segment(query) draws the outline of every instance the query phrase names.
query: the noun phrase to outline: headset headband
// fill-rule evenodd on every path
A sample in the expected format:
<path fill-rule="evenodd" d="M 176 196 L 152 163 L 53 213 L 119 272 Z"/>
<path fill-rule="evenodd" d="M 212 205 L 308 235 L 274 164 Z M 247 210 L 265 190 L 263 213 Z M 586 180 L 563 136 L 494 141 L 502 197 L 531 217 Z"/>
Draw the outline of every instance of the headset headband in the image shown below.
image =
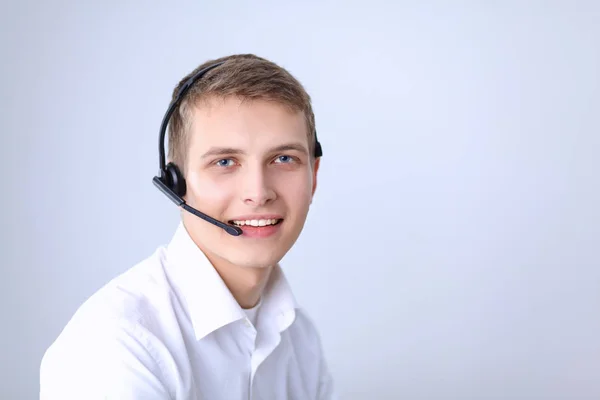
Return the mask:
<path fill-rule="evenodd" d="M 222 61 L 204 68 L 193 75 L 180 87 L 175 97 L 171 102 L 163 118 L 160 130 L 159 141 L 159 174 L 163 179 L 165 176 L 166 167 L 165 144 L 165 138 L 168 124 L 173 113 L 178 105 L 196 81 L 203 77 L 208 71 L 223 64 L 226 61 Z M 322 147 L 319 141 L 318 142 L 316 131 L 314 132 L 315 146 L 315 157 L 318 158 L 322 156 Z"/>

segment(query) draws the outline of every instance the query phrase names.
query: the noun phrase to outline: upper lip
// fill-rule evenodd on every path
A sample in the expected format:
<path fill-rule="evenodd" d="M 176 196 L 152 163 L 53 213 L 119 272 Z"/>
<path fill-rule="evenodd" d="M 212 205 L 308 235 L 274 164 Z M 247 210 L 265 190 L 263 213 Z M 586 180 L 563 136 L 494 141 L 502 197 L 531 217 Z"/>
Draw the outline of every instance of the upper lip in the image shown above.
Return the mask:
<path fill-rule="evenodd" d="M 230 219 L 230 221 L 238 221 L 257 220 L 278 219 L 284 218 L 280 215 L 276 214 L 255 214 L 253 215 L 244 215 L 236 217 Z"/>

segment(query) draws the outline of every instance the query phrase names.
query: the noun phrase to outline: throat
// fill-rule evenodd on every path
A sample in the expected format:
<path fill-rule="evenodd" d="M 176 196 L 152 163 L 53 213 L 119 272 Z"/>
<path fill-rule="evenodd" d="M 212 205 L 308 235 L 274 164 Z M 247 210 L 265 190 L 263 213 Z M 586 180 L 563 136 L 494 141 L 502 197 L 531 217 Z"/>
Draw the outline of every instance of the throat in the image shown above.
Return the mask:
<path fill-rule="evenodd" d="M 272 267 L 264 268 L 254 268 L 242 267 L 229 264 L 225 264 L 213 263 L 217 272 L 221 277 L 229 290 L 242 309 L 251 309 L 257 305 L 261 300 L 265 288 L 271 275 Z"/>

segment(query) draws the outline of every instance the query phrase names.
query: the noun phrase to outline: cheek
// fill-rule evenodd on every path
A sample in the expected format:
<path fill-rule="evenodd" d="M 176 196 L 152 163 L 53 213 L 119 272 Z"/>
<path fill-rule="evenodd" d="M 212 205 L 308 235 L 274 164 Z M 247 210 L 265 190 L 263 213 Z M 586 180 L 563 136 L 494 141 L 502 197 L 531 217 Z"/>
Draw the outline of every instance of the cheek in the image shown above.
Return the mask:
<path fill-rule="evenodd" d="M 288 175 L 282 176 L 278 183 L 278 187 L 280 188 L 279 192 L 281 196 L 285 197 L 287 203 L 295 205 L 298 207 L 302 207 L 310 203 L 312 191 L 312 177 L 310 173 L 302 172 L 298 171 L 299 173 L 292 176 Z"/>
<path fill-rule="evenodd" d="M 201 204 L 206 207 L 217 208 L 224 205 L 226 200 L 232 197 L 231 185 L 216 179 L 207 174 L 190 173 L 187 183 L 190 200 L 194 200 L 195 204 Z"/>

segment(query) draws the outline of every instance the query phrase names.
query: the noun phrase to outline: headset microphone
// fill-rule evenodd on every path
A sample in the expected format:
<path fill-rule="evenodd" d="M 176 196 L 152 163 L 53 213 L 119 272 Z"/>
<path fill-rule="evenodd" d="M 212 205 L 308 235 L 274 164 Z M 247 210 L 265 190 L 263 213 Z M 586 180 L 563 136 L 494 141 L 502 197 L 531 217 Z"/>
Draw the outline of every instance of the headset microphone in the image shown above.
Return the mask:
<path fill-rule="evenodd" d="M 232 236 L 238 236 L 243 233 L 242 229 L 236 226 L 230 225 L 211 217 L 188 205 L 183 198 L 186 192 L 186 184 L 183 175 L 175 164 L 171 162 L 165 165 L 165 152 L 164 145 L 167 126 L 172 115 L 178 105 L 193 84 L 201 78 L 210 70 L 224 63 L 224 61 L 222 61 L 202 69 L 189 78 L 181 87 L 178 91 L 175 97 L 171 102 L 163 118 L 160 130 L 159 141 L 159 174 L 153 178 L 154 185 L 178 206 L 202 219 L 223 229 Z M 316 137 L 315 131 L 315 156 L 319 158 L 322 154 L 322 148 Z"/>
<path fill-rule="evenodd" d="M 187 211 L 197 216 L 206 221 L 224 229 L 228 233 L 234 236 L 238 236 L 242 234 L 241 228 L 234 226 L 226 224 L 205 214 L 190 206 L 179 196 L 171 189 L 157 176 L 153 178 L 153 182 L 157 188 L 165 194 L 178 206 L 180 206 Z"/>
<path fill-rule="evenodd" d="M 154 185 L 178 206 L 206 221 L 224 229 L 228 233 L 234 236 L 239 236 L 244 232 L 238 227 L 229 225 L 209 216 L 190 206 L 183 200 L 186 190 L 186 185 L 182 174 L 177 166 L 173 163 L 169 163 L 165 166 L 165 153 L 164 144 L 167 127 L 171 116 L 180 102 L 191 86 L 207 72 L 211 69 L 217 67 L 221 62 L 200 70 L 183 84 L 170 104 L 161 124 L 159 140 L 159 174 L 153 178 Z"/>

